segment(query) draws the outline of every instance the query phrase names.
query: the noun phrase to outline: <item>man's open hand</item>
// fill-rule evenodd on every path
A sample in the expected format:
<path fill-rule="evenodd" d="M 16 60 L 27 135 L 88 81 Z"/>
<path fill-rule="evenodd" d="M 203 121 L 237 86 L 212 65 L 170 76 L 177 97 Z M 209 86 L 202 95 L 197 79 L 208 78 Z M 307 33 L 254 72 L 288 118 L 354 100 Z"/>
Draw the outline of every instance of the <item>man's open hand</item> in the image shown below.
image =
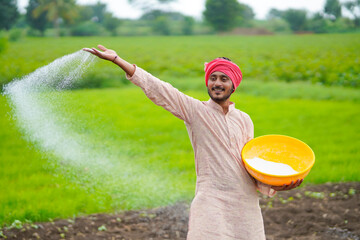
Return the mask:
<path fill-rule="evenodd" d="M 102 59 L 108 60 L 110 61 L 114 61 L 117 54 L 114 50 L 108 49 L 105 47 L 101 45 L 98 45 L 98 48 L 103 51 L 100 51 L 95 48 L 83 48 L 83 50 L 91 53 Z"/>
<path fill-rule="evenodd" d="M 271 188 L 277 191 L 285 191 L 290 190 L 299 186 L 300 186 L 303 181 L 303 179 L 298 179 L 298 180 L 294 182 L 293 180 L 290 184 L 286 185 L 286 184 L 279 186 L 271 186 Z"/>

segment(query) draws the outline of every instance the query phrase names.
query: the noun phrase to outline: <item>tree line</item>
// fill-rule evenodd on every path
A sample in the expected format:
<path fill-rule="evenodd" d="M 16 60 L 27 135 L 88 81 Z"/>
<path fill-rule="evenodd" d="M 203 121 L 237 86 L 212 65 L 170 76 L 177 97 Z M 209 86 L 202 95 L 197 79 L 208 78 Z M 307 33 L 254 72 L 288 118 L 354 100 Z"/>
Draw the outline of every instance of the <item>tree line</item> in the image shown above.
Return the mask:
<path fill-rule="evenodd" d="M 283 11 L 275 9 L 270 10 L 267 17 L 267 21 L 269 24 L 273 24 L 273 30 L 277 31 L 288 28 L 294 32 L 308 31 L 316 33 L 341 32 L 358 31 L 360 26 L 360 0 L 351 0 L 342 4 L 337 0 L 326 0 L 325 4 L 322 11 L 309 15 L 306 10 L 298 9 L 290 9 Z M 352 19 L 343 15 L 344 10 L 348 12 L 348 14 L 352 15 Z"/>
<path fill-rule="evenodd" d="M 143 15 L 137 19 L 120 19 L 107 9 L 107 5 L 99 1 L 95 4 L 80 5 L 74 0 L 29 0 L 25 14 L 19 14 L 16 0 L 0 0 L 0 30 L 11 31 L 15 38 L 26 29 L 27 34 L 33 36 L 44 36 L 48 32 L 55 36 L 130 35 L 178 35 L 209 34 L 223 32 L 227 33 L 236 28 L 251 28 L 264 29 L 271 33 L 282 32 L 286 33 L 307 31 L 317 33 L 358 31 L 360 24 L 360 0 L 349 0 L 343 4 L 336 0 L 327 0 L 322 11 L 310 15 L 305 9 L 289 9 L 285 10 L 271 9 L 268 14 L 266 20 L 255 19 L 255 14 L 251 7 L 236 0 L 206 0 L 202 19 L 198 20 L 180 13 L 164 10 L 168 4 L 177 0 L 128 0 L 129 3 L 143 11 Z M 344 10 L 352 17 L 344 17 Z"/>

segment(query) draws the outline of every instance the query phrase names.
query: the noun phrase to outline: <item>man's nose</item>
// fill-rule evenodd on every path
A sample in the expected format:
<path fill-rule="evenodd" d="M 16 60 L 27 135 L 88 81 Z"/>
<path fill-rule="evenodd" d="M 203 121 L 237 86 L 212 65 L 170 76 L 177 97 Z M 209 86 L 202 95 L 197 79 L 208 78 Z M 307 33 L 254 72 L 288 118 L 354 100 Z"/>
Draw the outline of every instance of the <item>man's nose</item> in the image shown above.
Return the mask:
<path fill-rule="evenodd" d="M 217 78 L 215 82 L 215 86 L 218 86 L 222 85 L 222 82 L 220 78 Z"/>

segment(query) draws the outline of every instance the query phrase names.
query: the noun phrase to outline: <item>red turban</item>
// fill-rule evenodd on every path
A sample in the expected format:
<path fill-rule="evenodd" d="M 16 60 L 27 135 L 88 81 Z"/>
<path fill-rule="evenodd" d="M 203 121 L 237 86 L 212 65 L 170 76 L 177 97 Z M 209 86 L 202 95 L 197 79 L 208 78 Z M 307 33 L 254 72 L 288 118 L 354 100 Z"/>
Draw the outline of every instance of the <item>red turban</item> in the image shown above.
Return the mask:
<path fill-rule="evenodd" d="M 234 86 L 234 91 L 239 85 L 242 79 L 242 73 L 239 67 L 234 63 L 230 61 L 221 58 L 217 58 L 208 63 L 205 63 L 205 75 L 206 87 L 208 84 L 208 80 L 210 75 L 214 72 L 218 71 L 223 73 L 227 75 L 231 80 Z"/>

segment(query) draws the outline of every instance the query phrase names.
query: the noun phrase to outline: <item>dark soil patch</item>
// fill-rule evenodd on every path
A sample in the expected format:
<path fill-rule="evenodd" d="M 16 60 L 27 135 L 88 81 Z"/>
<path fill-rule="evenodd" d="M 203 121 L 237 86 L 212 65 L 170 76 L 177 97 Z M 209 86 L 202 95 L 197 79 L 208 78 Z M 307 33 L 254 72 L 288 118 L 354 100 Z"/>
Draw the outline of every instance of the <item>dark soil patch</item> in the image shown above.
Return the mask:
<path fill-rule="evenodd" d="M 265 228 L 267 239 L 324 239 L 328 240 L 335 239 L 347 239 L 360 240 L 360 182 L 355 183 L 327 184 L 308 186 L 286 192 L 282 192 L 272 199 L 267 198 L 262 200 L 262 208 L 265 224 Z"/>
<path fill-rule="evenodd" d="M 260 200 L 264 218 L 266 235 L 268 240 L 277 239 L 324 239 L 328 240 L 335 239 L 349 239 L 360 240 L 360 182 L 352 183 L 328 184 L 308 186 L 286 192 L 280 192 L 273 198 L 264 197 Z M 26 224 L 19 228 L 3 228 L 1 233 L 9 239 L 44 239 L 48 240 L 57 239 L 139 239 L 186 239 L 189 203 L 179 203 L 171 206 L 139 211 L 129 211 L 118 214 L 96 214 L 77 218 L 44 223 Z"/>

